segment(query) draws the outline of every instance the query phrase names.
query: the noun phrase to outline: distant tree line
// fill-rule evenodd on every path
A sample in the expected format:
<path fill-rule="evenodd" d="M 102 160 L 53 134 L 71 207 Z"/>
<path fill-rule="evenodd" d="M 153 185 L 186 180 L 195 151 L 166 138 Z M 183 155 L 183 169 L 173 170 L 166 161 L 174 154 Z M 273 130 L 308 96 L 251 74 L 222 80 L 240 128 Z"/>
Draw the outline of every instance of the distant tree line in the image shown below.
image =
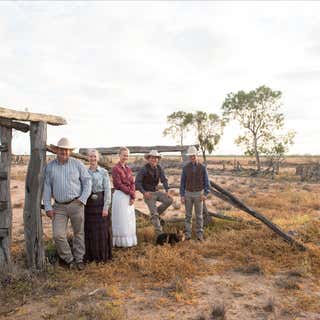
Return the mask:
<path fill-rule="evenodd" d="M 294 142 L 295 133 L 292 129 L 284 133 L 284 115 L 280 112 L 282 91 L 274 91 L 265 85 L 249 92 L 241 91 L 228 94 L 221 106 L 222 115 L 220 116 L 214 113 L 207 113 L 203 111 L 196 111 L 192 113 L 183 111 L 177 111 L 167 116 L 168 127 L 163 132 L 164 136 L 170 136 L 179 141 L 180 145 L 183 145 L 186 133 L 192 131 L 196 138 L 194 142 L 198 144 L 203 156 L 204 162 L 206 162 L 206 153 L 211 153 L 215 150 L 219 143 L 223 134 L 223 130 L 225 126 L 235 121 L 240 125 L 241 131 L 234 143 L 243 148 L 245 155 L 254 156 L 256 161 L 256 170 L 261 172 L 261 155 L 268 158 L 271 166 L 278 165 L 284 159 L 284 155 L 288 152 L 289 148 Z"/>

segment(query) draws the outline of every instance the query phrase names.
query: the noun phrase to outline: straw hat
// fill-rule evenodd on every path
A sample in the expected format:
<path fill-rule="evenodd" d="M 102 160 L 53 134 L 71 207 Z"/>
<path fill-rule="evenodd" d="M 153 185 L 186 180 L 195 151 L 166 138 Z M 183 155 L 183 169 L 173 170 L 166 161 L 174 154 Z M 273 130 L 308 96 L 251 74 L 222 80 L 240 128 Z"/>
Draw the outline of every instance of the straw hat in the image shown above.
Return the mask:
<path fill-rule="evenodd" d="M 198 151 L 195 146 L 192 146 L 188 147 L 186 155 L 188 156 L 197 155 L 198 153 Z"/>
<path fill-rule="evenodd" d="M 64 137 L 60 139 L 57 144 L 57 147 L 63 149 L 68 149 L 72 150 L 75 149 L 72 145 L 69 139 L 65 137 Z"/>
<path fill-rule="evenodd" d="M 159 151 L 155 150 L 151 150 L 149 153 L 144 155 L 144 158 L 147 159 L 152 156 L 155 157 L 159 158 L 159 159 L 161 158 L 161 154 L 157 152 Z"/>

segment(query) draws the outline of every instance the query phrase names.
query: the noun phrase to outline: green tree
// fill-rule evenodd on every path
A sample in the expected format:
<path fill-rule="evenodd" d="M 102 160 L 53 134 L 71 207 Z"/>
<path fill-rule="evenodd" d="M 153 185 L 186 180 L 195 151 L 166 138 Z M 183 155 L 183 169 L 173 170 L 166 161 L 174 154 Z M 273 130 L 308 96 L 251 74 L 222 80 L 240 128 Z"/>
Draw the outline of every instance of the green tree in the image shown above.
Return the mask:
<path fill-rule="evenodd" d="M 204 162 L 206 163 L 206 151 L 210 152 L 214 151 L 219 142 L 223 132 L 224 123 L 218 115 L 204 112 L 202 111 L 196 111 L 192 116 L 191 123 L 195 130 L 200 149 L 202 153 Z"/>
<path fill-rule="evenodd" d="M 183 145 L 185 134 L 189 129 L 189 126 L 191 122 L 192 116 L 192 114 L 182 111 L 177 111 L 167 116 L 167 122 L 170 126 L 164 130 L 163 133 L 164 136 L 170 135 L 171 136 L 179 141 L 181 146 L 183 146 Z"/>
<path fill-rule="evenodd" d="M 245 155 L 255 156 L 256 161 L 257 171 L 261 171 L 261 163 L 260 159 L 261 155 L 280 154 L 287 152 L 288 146 L 292 144 L 294 136 L 293 131 L 280 135 L 284 125 L 284 115 L 279 112 L 281 105 L 280 99 L 282 94 L 281 91 L 274 91 L 264 85 L 258 88 L 249 92 L 241 91 L 228 94 L 222 106 L 224 119 L 229 120 L 233 119 L 238 121 L 240 125 L 244 130 L 243 134 L 238 137 L 235 142 L 239 145 L 245 148 Z"/>

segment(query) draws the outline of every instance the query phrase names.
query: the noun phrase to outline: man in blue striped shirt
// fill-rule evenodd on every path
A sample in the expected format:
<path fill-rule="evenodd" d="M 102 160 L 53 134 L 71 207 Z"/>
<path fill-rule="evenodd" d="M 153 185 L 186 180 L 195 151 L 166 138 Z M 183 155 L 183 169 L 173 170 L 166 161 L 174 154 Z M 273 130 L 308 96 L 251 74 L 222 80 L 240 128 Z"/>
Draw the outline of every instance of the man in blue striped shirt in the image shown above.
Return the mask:
<path fill-rule="evenodd" d="M 74 149 L 67 138 L 61 138 L 57 145 L 57 158 L 49 163 L 45 170 L 45 179 L 44 184 L 43 197 L 46 214 L 52 219 L 53 235 L 59 257 L 71 268 L 77 267 L 78 271 L 83 269 L 83 257 L 85 253 L 84 234 L 84 206 L 91 192 L 91 178 L 86 168 L 81 161 L 70 157 L 71 151 Z M 73 255 L 67 239 L 67 228 L 69 218 L 73 231 Z M 55 201 L 52 207 L 51 201 L 52 197 Z"/>

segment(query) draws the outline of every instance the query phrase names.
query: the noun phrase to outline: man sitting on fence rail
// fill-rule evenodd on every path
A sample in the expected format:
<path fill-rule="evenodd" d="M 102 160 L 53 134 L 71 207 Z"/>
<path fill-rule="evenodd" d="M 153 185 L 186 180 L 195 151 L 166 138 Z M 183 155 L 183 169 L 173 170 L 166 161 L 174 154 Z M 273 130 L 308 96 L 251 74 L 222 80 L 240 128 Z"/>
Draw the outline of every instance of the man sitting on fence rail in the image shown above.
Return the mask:
<path fill-rule="evenodd" d="M 45 172 L 45 180 L 44 184 L 43 197 L 46 214 L 52 219 L 53 235 L 58 255 L 66 264 L 71 269 L 76 268 L 81 271 L 84 267 L 83 262 L 83 257 L 85 253 L 84 234 L 84 206 L 91 192 L 91 178 L 86 168 L 81 161 L 69 157 L 73 148 L 67 138 L 61 138 L 57 145 L 57 158 L 48 163 Z M 73 229 L 73 255 L 67 239 L 67 228 L 69 218 Z M 54 198 L 54 206 L 51 205 L 51 198 Z"/>
<path fill-rule="evenodd" d="M 155 229 L 157 235 L 162 234 L 162 227 L 160 223 L 159 216 L 164 213 L 167 208 L 171 205 L 173 201 L 172 197 L 168 193 L 169 186 L 168 185 L 168 180 L 166 177 L 163 169 L 158 163 L 161 156 L 156 150 L 152 150 L 144 156 L 148 163 L 140 169 L 136 178 L 136 189 L 140 191 L 143 194 L 145 203 L 146 203 L 149 209 L 151 217 L 151 221 Z M 165 193 L 158 190 L 159 181 L 161 181 L 165 190 Z M 156 204 L 157 201 L 161 202 L 161 206 L 157 207 Z"/>
<path fill-rule="evenodd" d="M 180 190 L 181 202 L 185 204 L 186 215 L 185 218 L 185 232 L 186 240 L 191 239 L 191 234 L 192 210 L 194 205 L 195 210 L 196 222 L 196 231 L 198 241 L 203 241 L 203 202 L 210 191 L 209 188 L 209 183 L 208 174 L 205 166 L 198 161 L 197 155 L 198 151 L 194 146 L 188 148 L 187 154 L 190 160 L 183 168 L 180 184 Z"/>

